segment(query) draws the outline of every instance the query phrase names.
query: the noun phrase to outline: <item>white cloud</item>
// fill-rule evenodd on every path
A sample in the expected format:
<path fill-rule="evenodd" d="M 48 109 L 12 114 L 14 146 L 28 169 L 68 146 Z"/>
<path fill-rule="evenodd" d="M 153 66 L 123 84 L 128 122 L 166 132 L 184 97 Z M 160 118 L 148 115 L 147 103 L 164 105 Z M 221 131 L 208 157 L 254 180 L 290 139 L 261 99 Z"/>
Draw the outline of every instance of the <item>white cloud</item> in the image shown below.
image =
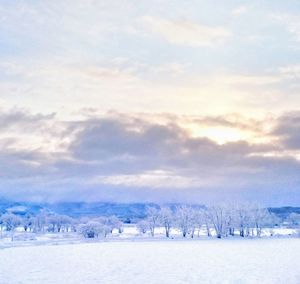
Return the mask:
<path fill-rule="evenodd" d="M 248 7 L 246 6 L 240 6 L 232 10 L 232 15 L 237 16 L 241 15 L 247 12 L 248 11 Z"/>
<path fill-rule="evenodd" d="M 278 76 L 274 75 L 252 75 L 254 74 L 248 75 L 229 74 L 223 76 L 217 77 L 217 80 L 225 84 L 239 85 L 243 84 L 254 85 L 264 85 L 277 83 L 282 79 Z"/>
<path fill-rule="evenodd" d="M 270 202 L 270 192 L 275 192 L 274 185 L 284 184 L 287 177 L 299 185 L 299 163 L 293 154 L 300 149 L 298 133 L 299 125 L 299 113 L 278 118 L 275 129 L 272 133 L 278 139 L 264 143 L 250 143 L 252 139 L 226 143 L 221 146 L 208 138 L 194 137 L 184 128 L 173 122 L 163 125 L 140 119 L 140 115 L 133 116 L 129 115 L 115 116 L 91 117 L 87 120 L 63 122 L 59 122 L 56 117 L 12 111 L 3 113 L 1 118 L 6 121 L 0 133 L 9 135 L 0 141 L 0 160 L 3 167 L 0 195 L 32 199 L 40 195 L 44 201 L 53 196 L 58 200 L 71 200 L 75 197 L 85 201 L 92 194 L 99 200 L 103 200 L 103 196 L 109 191 L 112 197 L 122 201 L 133 196 L 139 201 L 144 200 L 149 193 L 150 200 L 159 200 L 166 192 L 177 201 L 175 193 L 180 193 L 189 199 L 194 194 L 206 196 L 210 193 L 223 198 L 233 191 L 246 193 L 253 198 L 258 197 L 253 190 L 257 185 L 264 189 L 262 193 Z M 39 137 L 48 129 L 49 135 L 47 140 L 57 139 L 58 147 L 72 132 L 73 138 L 69 137 L 69 145 L 64 152 L 57 148 L 55 153 L 46 147 L 25 148 L 21 147 L 7 147 L 8 138 L 12 141 L 16 138 L 20 141 L 33 139 L 32 135 L 20 137 L 9 130 L 17 128 L 19 132 L 34 128 L 40 129 L 33 134 Z M 223 125 L 235 124 L 237 128 L 245 127 L 244 122 L 240 123 L 227 117 L 194 117 L 195 121 L 200 127 L 211 123 Z M 48 141 L 38 141 L 43 146 Z M 253 128 L 252 121 L 248 127 Z M 267 136 L 271 133 L 261 133 Z"/>
<path fill-rule="evenodd" d="M 300 65 L 287 65 L 289 66 L 284 66 L 279 68 L 279 73 L 285 76 L 292 78 L 299 78 L 300 76 Z"/>
<path fill-rule="evenodd" d="M 293 35 L 295 40 L 298 41 L 300 41 L 300 15 L 298 14 L 278 14 L 270 16 L 277 21 L 278 21 L 284 24 L 288 32 L 289 32 Z"/>
<path fill-rule="evenodd" d="M 104 184 L 124 186 L 131 187 L 138 187 L 161 188 L 184 188 L 193 187 L 208 186 L 208 184 L 199 178 L 193 177 L 187 177 L 178 175 L 163 171 L 151 171 L 140 174 L 124 175 L 102 176 L 96 177 L 91 180 L 91 184 Z"/>
<path fill-rule="evenodd" d="M 221 43 L 227 40 L 232 35 L 231 32 L 223 27 L 218 26 L 212 27 L 213 26 L 202 25 L 191 21 L 185 20 L 169 20 L 160 18 L 156 18 L 149 16 L 145 16 L 140 20 L 146 27 L 154 33 L 160 35 L 169 42 L 173 44 L 184 45 L 195 47 L 204 46 L 212 46 L 216 44 Z"/>

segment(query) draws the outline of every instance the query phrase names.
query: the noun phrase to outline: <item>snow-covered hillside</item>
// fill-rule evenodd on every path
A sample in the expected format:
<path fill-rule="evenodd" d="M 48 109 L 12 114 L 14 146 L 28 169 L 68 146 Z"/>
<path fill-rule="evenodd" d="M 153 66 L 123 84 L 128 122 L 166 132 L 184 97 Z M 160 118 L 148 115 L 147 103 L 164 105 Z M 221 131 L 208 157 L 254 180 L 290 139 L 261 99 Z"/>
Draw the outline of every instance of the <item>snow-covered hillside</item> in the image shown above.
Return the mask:
<path fill-rule="evenodd" d="M 42 284 L 57 283 L 72 284 L 87 283 L 91 284 L 138 283 L 156 284 L 197 283 L 281 283 L 298 284 L 300 277 L 300 239 L 286 238 L 288 239 L 233 239 L 221 240 L 213 239 L 209 240 L 169 241 L 110 242 L 74 244 L 54 246 L 53 245 L 9 248 L 0 250 L 0 284 L 27 284 L 37 283 Z"/>

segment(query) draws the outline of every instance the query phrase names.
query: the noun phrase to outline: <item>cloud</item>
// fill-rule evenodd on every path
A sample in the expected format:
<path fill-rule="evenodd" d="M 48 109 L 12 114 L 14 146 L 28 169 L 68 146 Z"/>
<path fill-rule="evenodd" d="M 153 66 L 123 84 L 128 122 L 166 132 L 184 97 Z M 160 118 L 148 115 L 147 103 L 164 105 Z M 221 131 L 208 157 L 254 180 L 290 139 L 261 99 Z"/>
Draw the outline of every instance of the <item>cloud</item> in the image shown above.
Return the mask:
<path fill-rule="evenodd" d="M 294 78 L 296 79 L 300 77 L 300 65 L 289 65 L 287 66 L 279 67 L 278 70 L 280 74 L 289 78 Z"/>
<path fill-rule="evenodd" d="M 97 107 L 103 110 L 116 109 L 127 112 L 151 110 L 155 112 L 222 114 L 238 110 L 242 112 L 265 112 L 266 108 L 272 112 L 286 110 L 298 103 L 297 88 L 294 83 L 285 81 L 285 85 L 271 74 L 265 74 L 265 68 L 275 68 L 280 64 L 290 65 L 298 55 L 292 50 L 286 40 L 286 34 L 278 23 L 274 24 L 266 14 L 283 5 L 250 5 L 251 11 L 242 17 L 233 17 L 231 12 L 242 13 L 248 5 L 238 6 L 234 3 L 221 3 L 217 8 L 208 1 L 192 3 L 166 1 L 165 3 L 142 2 L 136 5 L 131 1 L 85 1 L 74 0 L 54 1 L 45 0 L 41 2 L 29 1 L 14 1 L 9 4 L 0 4 L 1 47 L 0 80 L 1 103 L 31 108 L 37 112 L 56 112 L 64 116 L 81 107 Z M 219 70 L 225 70 L 229 75 L 223 80 Z M 260 41 L 244 41 L 250 37 L 260 38 Z M 191 47 L 205 47 L 200 53 L 198 49 Z M 245 76 L 239 74 L 245 74 L 245 67 L 249 75 Z M 283 18 L 290 14 L 280 13 Z M 296 21 L 296 12 L 292 21 Z"/>
<path fill-rule="evenodd" d="M 161 200 L 201 200 L 207 198 L 224 198 L 228 195 L 238 198 L 261 198 L 268 202 L 279 202 L 280 199 L 295 202 L 299 195 L 291 194 L 299 188 L 299 125 L 297 112 L 280 113 L 294 108 L 299 102 L 299 67 L 295 62 L 298 57 L 298 47 L 291 49 L 290 40 L 299 41 L 299 21 L 296 9 L 289 14 L 289 8 L 284 4 L 265 5 L 255 4 L 238 6 L 234 3 L 220 3 L 217 7 L 209 1 L 188 4 L 184 2 L 149 2 L 73 0 L 55 1 L 11 1 L 0 5 L 1 44 L 0 83 L 0 146 L 1 176 L 0 195 L 14 198 L 71 200 Z M 273 13 L 273 18 L 267 17 L 268 13 Z M 279 8 L 279 13 L 272 12 Z"/>
<path fill-rule="evenodd" d="M 231 37 L 232 33 L 223 27 L 218 26 L 214 27 L 203 25 L 193 22 L 186 20 L 171 20 L 159 18 L 155 18 L 150 16 L 144 16 L 140 21 L 152 32 L 161 36 L 169 42 L 173 44 L 185 45 L 193 47 L 212 46 L 223 42 L 227 40 Z"/>
<path fill-rule="evenodd" d="M 280 77 L 273 74 L 271 75 L 261 74 L 263 75 L 244 75 L 230 74 L 226 74 L 228 75 L 221 76 L 217 79 L 221 81 L 225 84 L 240 85 L 250 85 L 254 86 L 258 85 L 265 85 L 277 83 L 281 81 Z"/>
<path fill-rule="evenodd" d="M 3 109 L 1 110 L 0 108 L 0 129 L 2 130 L 16 127 L 21 128 L 26 128 L 31 131 L 33 131 L 36 127 L 42 125 L 40 124 L 48 121 L 54 119 L 55 115 L 54 113 L 49 115 L 39 114 L 32 114 L 28 111 L 16 108 L 13 109 L 7 110 Z"/>
<path fill-rule="evenodd" d="M 280 14 L 273 14 L 272 17 L 275 20 L 285 25 L 287 31 L 294 36 L 294 38 L 297 42 L 300 41 L 300 24 L 299 15 L 295 13 L 293 14 L 282 13 Z"/>
<path fill-rule="evenodd" d="M 176 201 L 199 202 L 233 197 L 240 199 L 260 200 L 269 204 L 292 203 L 297 201 L 296 196 L 288 197 L 298 188 L 300 163 L 295 154 L 299 149 L 298 125 L 299 113 L 290 113 L 273 119 L 275 127 L 270 132 L 260 125 L 266 121 L 250 120 L 239 115 L 233 115 L 214 117 L 179 116 L 161 115 L 157 117 L 147 114 L 130 114 L 113 112 L 100 115 L 91 113 L 84 119 L 78 120 L 60 121 L 55 115 L 43 116 L 20 111 L 12 110 L 0 113 L 0 117 L 22 117 L 22 119 L 7 119 L 7 127 L 0 129 L 0 160 L 2 165 L 1 176 L 0 196 L 7 198 L 50 201 L 64 200 L 141 201 Z M 192 122 L 200 127 L 216 126 L 221 127 L 233 127 L 242 131 L 249 130 L 266 137 L 264 144 L 245 139 L 219 144 L 205 136 L 193 136 L 185 125 Z M 32 133 L 23 132 L 24 146 L 18 142 L 25 120 L 29 129 L 34 125 L 37 130 Z M 49 127 L 48 141 L 35 139 L 34 136 L 39 136 L 45 127 Z M 53 139 L 64 146 L 50 148 Z M 29 141 L 35 141 L 36 147 L 30 145 Z M 11 131 L 12 127 L 19 132 Z"/>
<path fill-rule="evenodd" d="M 232 15 L 237 16 L 244 14 L 248 11 L 248 7 L 244 5 L 242 6 L 240 6 L 232 10 Z"/>
<path fill-rule="evenodd" d="M 286 113 L 279 118 L 277 123 L 276 126 L 272 132 L 272 134 L 276 136 L 281 142 L 284 148 L 285 149 L 300 150 L 300 112 L 298 111 L 294 111 L 296 112 L 292 112 Z"/>
<path fill-rule="evenodd" d="M 195 177 L 193 178 L 177 175 L 171 172 L 163 171 L 147 171 L 141 174 L 136 174 L 104 176 L 99 176 L 91 180 L 91 184 L 104 184 L 120 186 L 128 187 L 132 187 L 147 188 L 156 189 L 160 190 L 173 188 L 178 189 L 186 188 L 190 187 L 191 188 L 203 186 L 208 186 L 209 184 L 205 183 L 199 178 Z"/>

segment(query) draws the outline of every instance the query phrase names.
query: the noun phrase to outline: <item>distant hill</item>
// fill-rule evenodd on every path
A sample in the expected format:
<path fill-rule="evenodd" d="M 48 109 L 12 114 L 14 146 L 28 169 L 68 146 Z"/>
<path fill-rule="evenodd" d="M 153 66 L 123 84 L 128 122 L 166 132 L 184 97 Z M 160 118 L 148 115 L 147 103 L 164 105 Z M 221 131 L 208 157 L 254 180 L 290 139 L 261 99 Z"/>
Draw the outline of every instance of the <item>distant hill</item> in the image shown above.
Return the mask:
<path fill-rule="evenodd" d="M 154 204 L 134 203 L 125 204 L 111 203 L 77 203 L 63 202 L 65 203 L 49 204 L 45 204 L 44 207 L 51 211 L 61 214 L 69 215 L 73 217 L 90 216 L 108 216 L 115 215 L 124 221 L 133 219 L 137 218 L 141 218 L 145 217 L 146 207 Z"/>
<path fill-rule="evenodd" d="M 146 206 L 154 206 L 154 204 L 148 203 L 131 203 L 127 204 L 111 203 L 106 203 L 98 202 L 94 203 L 74 202 L 64 202 L 49 204 L 48 203 L 40 204 L 33 203 L 27 202 L 19 202 L 1 201 L 0 199 L 0 213 L 11 212 L 15 214 L 21 215 L 32 214 L 38 214 L 41 210 L 45 210 L 51 213 L 63 214 L 69 216 L 78 218 L 84 216 L 108 216 L 115 215 L 124 221 L 128 221 L 145 217 Z"/>
<path fill-rule="evenodd" d="M 300 207 L 279 207 L 277 208 L 269 208 L 269 211 L 276 214 L 279 217 L 283 219 L 285 218 L 292 213 L 296 213 L 300 214 Z"/>
<path fill-rule="evenodd" d="M 108 216 L 115 215 L 125 222 L 131 222 L 141 218 L 145 217 L 146 207 L 149 206 L 157 206 L 152 203 L 118 203 L 96 202 L 92 203 L 78 202 L 63 202 L 50 204 L 46 203 L 41 204 L 26 202 L 15 202 L 4 200 L 0 200 L 0 213 L 11 212 L 20 215 L 32 214 L 34 215 L 38 214 L 42 209 L 52 213 L 62 214 L 77 218 L 84 216 Z M 300 213 L 300 207 L 279 207 L 277 208 L 269 208 L 270 212 L 274 213 L 281 218 L 285 218 L 292 213 Z M 174 207 L 180 204 L 169 204 L 170 207 Z M 200 205 L 195 205 L 195 207 L 204 207 Z"/>
<path fill-rule="evenodd" d="M 8 212 L 9 212 L 20 215 L 31 214 L 38 214 L 43 208 L 43 206 L 32 203 L 24 202 L 14 202 L 0 199 L 0 214 L 2 214 Z"/>

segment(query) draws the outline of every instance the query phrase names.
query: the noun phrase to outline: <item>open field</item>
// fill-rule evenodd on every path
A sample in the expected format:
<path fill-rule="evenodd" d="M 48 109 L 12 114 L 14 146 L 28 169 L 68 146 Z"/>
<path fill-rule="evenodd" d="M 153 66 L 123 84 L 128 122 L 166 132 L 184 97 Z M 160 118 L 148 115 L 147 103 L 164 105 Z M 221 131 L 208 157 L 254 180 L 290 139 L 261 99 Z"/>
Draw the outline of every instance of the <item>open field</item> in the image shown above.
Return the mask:
<path fill-rule="evenodd" d="M 264 239 L 188 240 L 122 241 L 60 245 L 50 245 L 8 248 L 0 250 L 0 284 L 55 283 L 73 284 L 80 283 L 157 283 L 161 284 L 166 283 L 284 283 L 295 284 L 300 282 L 300 239 L 293 238 L 279 239 Z"/>
<path fill-rule="evenodd" d="M 157 227 L 155 230 L 155 235 L 153 238 L 148 230 L 145 234 L 140 233 L 136 225 L 132 224 L 123 226 L 122 233 L 119 233 L 118 230 L 114 229 L 112 234 L 109 234 L 105 239 L 102 235 L 99 238 L 89 239 L 84 238 L 79 232 L 63 232 L 59 233 L 47 232 L 40 232 L 36 233 L 30 232 L 26 232 L 20 227 L 15 232 L 2 232 L 0 235 L 0 249 L 2 248 L 44 245 L 55 245 L 70 244 L 110 241 L 141 241 L 166 240 L 165 231 L 163 227 Z M 261 236 L 263 238 L 270 238 L 268 237 L 283 238 L 289 237 L 298 238 L 300 235 L 297 229 L 293 228 L 263 228 Z M 207 233 L 205 227 L 203 227 L 195 233 L 194 239 L 208 240 Z M 182 238 L 182 232 L 175 228 L 170 229 L 170 239 L 181 240 Z M 214 238 L 216 234 L 214 230 L 211 230 L 212 237 Z M 238 231 L 236 231 L 236 238 L 239 238 Z M 190 234 L 185 238 L 190 239 Z M 13 233 L 13 242 L 12 239 L 12 233 Z"/>

